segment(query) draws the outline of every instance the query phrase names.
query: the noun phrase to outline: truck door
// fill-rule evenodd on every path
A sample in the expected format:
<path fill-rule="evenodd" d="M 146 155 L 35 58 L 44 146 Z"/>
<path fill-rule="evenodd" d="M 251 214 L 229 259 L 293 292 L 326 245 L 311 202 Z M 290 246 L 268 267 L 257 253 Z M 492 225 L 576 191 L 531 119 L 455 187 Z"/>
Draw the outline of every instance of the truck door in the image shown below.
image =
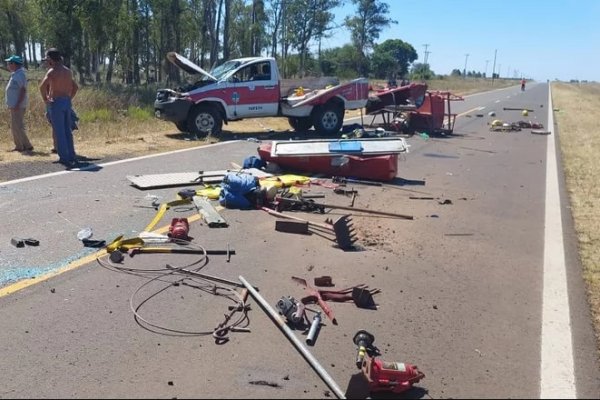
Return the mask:
<path fill-rule="evenodd" d="M 269 61 L 261 61 L 246 66 L 242 68 L 234 75 L 235 101 L 235 110 L 238 118 L 277 116 L 280 97 L 278 77 L 273 74 L 271 70 Z"/>

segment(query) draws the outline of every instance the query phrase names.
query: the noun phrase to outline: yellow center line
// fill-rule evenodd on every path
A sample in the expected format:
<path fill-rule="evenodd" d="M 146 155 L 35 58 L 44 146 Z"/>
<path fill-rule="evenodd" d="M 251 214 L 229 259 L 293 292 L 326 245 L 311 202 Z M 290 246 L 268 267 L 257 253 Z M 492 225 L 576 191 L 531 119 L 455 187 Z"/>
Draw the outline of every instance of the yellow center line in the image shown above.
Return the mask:
<path fill-rule="evenodd" d="M 31 279 L 23 280 L 2 288 L 0 288 L 0 298 L 17 292 L 28 287 L 48 280 L 51 278 L 75 269 L 92 262 L 108 253 L 103 248 L 102 250 L 73 261 L 65 266 L 37 277 Z M 153 233 L 163 233 L 168 231 L 169 225 L 156 229 Z M 188 217 L 188 222 L 194 222 L 200 219 L 201 217 L 199 214 Z"/>

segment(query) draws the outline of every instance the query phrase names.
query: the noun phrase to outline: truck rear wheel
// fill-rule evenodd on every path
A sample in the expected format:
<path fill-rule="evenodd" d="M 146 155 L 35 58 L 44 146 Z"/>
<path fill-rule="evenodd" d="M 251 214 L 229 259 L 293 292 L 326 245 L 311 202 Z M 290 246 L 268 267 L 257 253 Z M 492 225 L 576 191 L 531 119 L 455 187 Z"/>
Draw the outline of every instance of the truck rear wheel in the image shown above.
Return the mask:
<path fill-rule="evenodd" d="M 344 108 L 338 104 L 329 103 L 319 107 L 314 111 L 313 118 L 314 126 L 316 131 L 322 134 L 329 136 L 337 134 L 341 128 L 343 124 Z"/>
<path fill-rule="evenodd" d="M 302 132 L 304 131 L 308 131 L 313 125 L 313 123 L 310 117 L 290 117 L 289 116 L 288 121 L 291 127 L 296 131 Z"/>
<path fill-rule="evenodd" d="M 199 135 L 206 135 L 211 134 L 216 136 L 220 134 L 222 130 L 223 120 L 217 109 L 208 105 L 202 105 L 192 109 L 188 118 L 188 128 L 190 132 Z"/>

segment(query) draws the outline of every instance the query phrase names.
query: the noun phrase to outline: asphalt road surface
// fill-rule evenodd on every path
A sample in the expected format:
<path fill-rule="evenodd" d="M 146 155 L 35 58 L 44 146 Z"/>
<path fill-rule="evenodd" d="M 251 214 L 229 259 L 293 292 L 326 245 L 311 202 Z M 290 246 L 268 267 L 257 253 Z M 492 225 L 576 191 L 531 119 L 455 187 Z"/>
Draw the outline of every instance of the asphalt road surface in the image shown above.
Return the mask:
<path fill-rule="evenodd" d="M 315 345 L 307 348 L 347 398 L 367 398 L 368 391 L 355 363 L 356 347 L 351 339 L 360 328 L 372 333 L 383 360 L 416 364 L 426 377 L 402 395 L 408 398 L 516 398 L 559 397 L 597 398 L 600 393 L 598 358 L 560 167 L 555 158 L 558 135 L 548 114 L 551 108 L 547 84 L 531 84 L 524 93 L 514 87 L 467 97 L 464 102 L 453 103 L 453 111 L 459 113 L 453 135 L 408 138 L 411 152 L 400 158 L 398 179 L 382 187 L 353 185 L 359 192 L 354 206 L 412 215 L 413 220 L 354 215 L 354 222 L 360 237 L 358 251 L 344 252 L 319 235 L 297 235 L 274 231 L 274 218 L 261 211 L 221 210 L 228 228 L 208 228 L 189 207 L 173 207 L 157 225 L 163 231 L 173 217 L 190 216 L 193 242 L 207 249 L 235 249 L 230 261 L 217 255 L 198 265 L 196 255 L 150 254 L 126 256 L 119 271 L 98 263 L 96 249 L 84 248 L 76 236 L 81 229 L 91 227 L 94 240 L 137 236 L 155 216 L 150 197 L 156 195 L 161 203 L 173 200 L 179 188 L 140 190 L 130 185 L 126 175 L 222 170 L 256 152 L 257 142 L 238 141 L 148 157 L 94 165 L 80 171 L 59 171 L 0 184 L 0 210 L 3 228 L 0 234 L 0 354 L 1 398 L 335 398 L 335 391 L 320 378 L 256 302 L 250 298 L 249 332 L 229 332 L 227 343 L 217 344 L 211 334 L 233 303 L 197 281 L 181 280 L 166 266 L 202 268 L 201 272 L 235 281 L 242 275 L 273 308 L 282 295 L 300 298 L 308 294 L 290 278 L 330 275 L 337 290 L 362 284 L 382 290 L 374 296 L 377 310 L 360 309 L 352 303 L 329 303 L 339 324 L 335 325 L 325 317 Z M 508 122 L 527 120 L 542 123 L 552 135 L 536 135 L 527 129 L 517 132 L 490 132 L 488 122 L 497 118 Z M 348 206 L 349 198 L 333 194 L 330 188 L 312 185 L 305 193 L 324 194 L 326 202 Z M 10 243 L 12 237 L 38 239 L 39 246 L 14 247 Z M 533 109 L 527 117 L 506 108 Z M 302 330 L 292 332 L 304 343 Z M 341 216 L 341 210 L 332 210 L 330 217 Z M 326 216 L 310 215 L 313 221 Z"/>

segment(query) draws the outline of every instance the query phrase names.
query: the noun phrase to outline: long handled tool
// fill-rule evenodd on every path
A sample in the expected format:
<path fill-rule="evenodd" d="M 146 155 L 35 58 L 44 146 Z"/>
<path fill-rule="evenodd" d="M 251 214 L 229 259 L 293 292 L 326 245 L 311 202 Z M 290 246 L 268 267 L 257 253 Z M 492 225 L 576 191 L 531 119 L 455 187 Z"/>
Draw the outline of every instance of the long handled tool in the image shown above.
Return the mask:
<path fill-rule="evenodd" d="M 349 250 L 354 248 L 354 244 L 357 240 L 354 234 L 354 230 L 351 224 L 351 220 L 348 215 L 341 216 L 332 224 L 328 224 L 313 222 L 296 217 L 281 213 L 266 207 L 262 207 L 263 210 L 276 217 L 290 219 L 305 222 L 310 226 L 326 230 L 335 234 L 337 245 L 343 250 Z"/>
<path fill-rule="evenodd" d="M 271 319 L 285 335 L 288 339 L 296 348 L 324 382 L 333 392 L 337 398 L 342 399 L 346 398 L 344 393 L 333 379 L 310 352 L 294 334 L 278 314 L 260 294 L 240 275 L 239 279 L 248 290 L 250 294 L 258 303 Z"/>
<path fill-rule="evenodd" d="M 276 197 L 276 201 L 280 204 L 287 205 L 304 207 L 308 208 L 310 207 L 321 208 L 327 208 L 347 210 L 357 212 L 362 212 L 405 219 L 412 220 L 415 218 L 413 216 L 381 211 L 374 210 L 362 208 L 358 208 L 327 204 L 306 201 L 304 200 L 298 200 L 280 197 Z"/>

